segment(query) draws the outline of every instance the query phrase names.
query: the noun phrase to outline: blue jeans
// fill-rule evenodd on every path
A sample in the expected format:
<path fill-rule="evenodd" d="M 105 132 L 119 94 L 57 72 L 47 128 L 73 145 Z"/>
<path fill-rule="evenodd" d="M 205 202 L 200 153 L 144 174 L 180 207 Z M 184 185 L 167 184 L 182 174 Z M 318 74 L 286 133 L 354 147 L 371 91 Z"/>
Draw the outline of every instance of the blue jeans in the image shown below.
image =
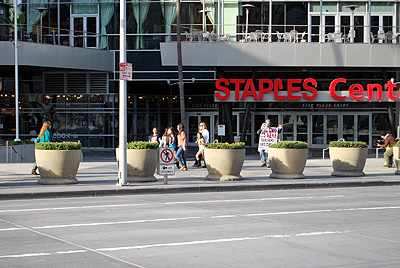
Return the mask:
<path fill-rule="evenodd" d="M 176 157 L 178 160 L 180 165 L 182 166 L 186 166 L 186 156 L 185 158 L 186 151 L 183 150 L 183 147 L 179 147 L 177 152 Z"/>
<path fill-rule="evenodd" d="M 267 152 L 267 161 L 265 158 L 265 150 L 261 150 L 260 153 L 260 158 L 263 164 L 264 163 L 269 163 L 269 155 Z"/>

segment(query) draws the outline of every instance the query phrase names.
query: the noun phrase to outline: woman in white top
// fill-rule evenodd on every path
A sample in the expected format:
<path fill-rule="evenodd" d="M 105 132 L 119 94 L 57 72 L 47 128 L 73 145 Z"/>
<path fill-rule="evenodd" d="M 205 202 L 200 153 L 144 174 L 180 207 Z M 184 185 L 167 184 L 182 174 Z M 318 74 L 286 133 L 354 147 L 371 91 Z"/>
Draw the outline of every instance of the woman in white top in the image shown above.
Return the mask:
<path fill-rule="evenodd" d="M 199 131 L 202 135 L 204 139 L 206 145 L 210 143 L 209 140 L 209 132 L 207 128 L 207 126 L 205 122 L 201 122 L 199 125 Z M 195 165 L 201 166 L 201 158 L 198 160 L 196 159 Z M 206 168 L 205 159 L 203 154 L 204 161 L 204 165 L 201 167 Z"/>
<path fill-rule="evenodd" d="M 204 139 L 206 144 L 209 144 L 209 131 L 207 130 L 207 126 L 205 122 L 201 122 L 199 126 L 199 131 L 202 135 Z"/>

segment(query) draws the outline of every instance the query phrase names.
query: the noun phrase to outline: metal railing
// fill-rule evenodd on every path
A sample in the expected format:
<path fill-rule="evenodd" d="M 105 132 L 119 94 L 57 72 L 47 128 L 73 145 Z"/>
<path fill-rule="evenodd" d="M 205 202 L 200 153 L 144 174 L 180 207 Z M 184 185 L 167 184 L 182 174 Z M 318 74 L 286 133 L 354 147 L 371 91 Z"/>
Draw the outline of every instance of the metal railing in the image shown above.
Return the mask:
<path fill-rule="evenodd" d="M 20 162 L 18 160 L 18 153 L 15 149 L 13 145 L 8 142 L 10 141 L 6 141 L 6 163 L 9 163 L 9 150 L 11 153 L 11 164 L 13 161 L 13 152 L 15 153 L 16 157 L 16 162 Z M 11 151 L 8 149 L 11 148 Z"/>
<path fill-rule="evenodd" d="M 351 27 L 348 25 L 331 25 L 323 26 L 320 32 L 320 25 L 274 25 L 250 24 L 246 26 L 245 24 L 226 24 L 222 25 L 214 24 L 207 24 L 205 27 L 201 24 L 185 24 L 181 26 L 182 41 L 193 41 L 202 42 L 207 41 L 222 42 L 226 41 L 233 42 L 281 42 L 304 43 L 309 42 L 332 43 L 398 43 L 400 36 L 400 27 L 388 26 L 359 26 Z M 177 25 L 172 24 L 169 41 L 176 41 Z M 223 29 L 229 29 L 229 31 L 223 31 Z M 248 27 L 248 32 L 245 31 Z"/>
<path fill-rule="evenodd" d="M 59 45 L 74 47 L 81 47 L 95 49 L 100 49 L 101 42 L 101 38 L 105 36 L 107 45 L 104 49 L 108 49 L 109 45 L 108 35 L 103 35 L 98 33 L 66 29 L 51 27 L 23 24 L 19 24 L 17 29 L 18 33 L 18 41 L 30 42 L 46 44 Z M 14 28 L 12 24 L 0 24 L 0 41 L 14 41 Z"/>

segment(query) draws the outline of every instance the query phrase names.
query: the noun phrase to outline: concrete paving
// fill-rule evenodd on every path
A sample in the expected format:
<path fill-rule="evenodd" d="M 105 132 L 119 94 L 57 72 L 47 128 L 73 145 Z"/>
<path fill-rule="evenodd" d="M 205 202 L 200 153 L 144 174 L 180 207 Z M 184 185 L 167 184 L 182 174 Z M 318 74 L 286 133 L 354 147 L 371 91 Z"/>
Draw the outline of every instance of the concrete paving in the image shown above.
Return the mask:
<path fill-rule="evenodd" d="M 168 185 L 163 185 L 163 176 L 156 175 L 158 181 L 150 183 L 133 183 L 129 186 L 116 186 L 118 169 L 117 164 L 113 156 L 100 156 L 85 157 L 76 176 L 80 183 L 73 185 L 41 185 L 37 184 L 38 177 L 30 174 L 32 164 L 22 163 L 0 164 L 0 199 L 47 198 L 61 197 L 96 196 L 127 194 L 206 192 L 261 190 L 294 189 L 335 187 L 389 186 L 394 185 L 400 185 L 400 176 L 394 174 L 396 169 L 383 167 L 384 159 L 368 158 L 364 171 L 367 175 L 363 177 L 331 177 L 332 167 L 329 159 L 308 159 L 304 173 L 306 178 L 301 180 L 275 179 L 269 178 L 272 169 L 259 167 L 260 161 L 257 155 L 246 155 L 245 161 L 242 172 L 243 180 L 223 182 L 206 180 L 207 168 L 190 168 L 194 161 L 188 161 L 189 171 L 176 171 L 175 175 L 169 176 Z"/>

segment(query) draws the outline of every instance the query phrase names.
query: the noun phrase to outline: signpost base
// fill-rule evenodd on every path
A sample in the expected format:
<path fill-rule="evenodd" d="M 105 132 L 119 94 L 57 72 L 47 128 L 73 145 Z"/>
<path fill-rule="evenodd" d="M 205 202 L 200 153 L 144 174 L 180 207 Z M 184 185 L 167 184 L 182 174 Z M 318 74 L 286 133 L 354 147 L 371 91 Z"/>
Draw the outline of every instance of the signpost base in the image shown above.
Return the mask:
<path fill-rule="evenodd" d="M 168 175 L 164 175 L 164 184 L 167 185 L 168 183 Z"/>

